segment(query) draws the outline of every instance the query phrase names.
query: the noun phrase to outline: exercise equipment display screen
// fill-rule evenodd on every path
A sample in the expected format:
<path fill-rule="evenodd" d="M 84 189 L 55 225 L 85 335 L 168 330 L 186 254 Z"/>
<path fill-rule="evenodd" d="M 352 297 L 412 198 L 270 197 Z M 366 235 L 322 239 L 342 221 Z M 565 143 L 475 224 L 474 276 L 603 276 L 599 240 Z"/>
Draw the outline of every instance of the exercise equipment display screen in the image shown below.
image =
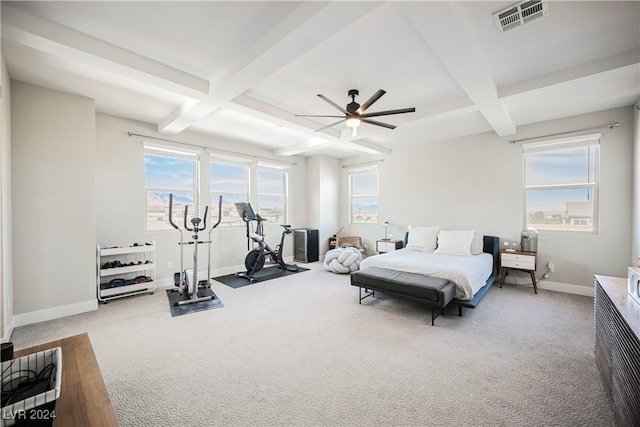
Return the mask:
<path fill-rule="evenodd" d="M 241 218 L 245 218 L 249 220 L 254 220 L 256 219 L 256 215 L 252 208 L 250 203 L 248 202 L 235 202 L 235 205 L 239 215 Z"/>

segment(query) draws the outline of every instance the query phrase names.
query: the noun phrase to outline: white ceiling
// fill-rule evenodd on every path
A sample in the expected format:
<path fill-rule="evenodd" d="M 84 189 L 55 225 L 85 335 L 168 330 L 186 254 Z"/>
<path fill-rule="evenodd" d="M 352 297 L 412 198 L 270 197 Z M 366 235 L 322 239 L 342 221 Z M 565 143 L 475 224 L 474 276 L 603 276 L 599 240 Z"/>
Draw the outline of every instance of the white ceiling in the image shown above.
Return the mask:
<path fill-rule="evenodd" d="M 516 2 L 450 2 L 416 1 L 401 2 L 245 1 L 10 2 L 2 1 L 2 50 L 11 78 L 95 99 L 97 111 L 151 123 L 167 138 L 187 130 L 272 149 L 275 155 L 324 155 L 342 158 L 365 152 L 388 153 L 395 148 L 490 131 L 504 138 L 514 134 L 521 125 L 630 105 L 640 99 L 640 1 L 549 1 L 547 16 L 499 34 L 491 16 Z M 397 126 L 395 131 L 363 123 L 354 139 L 343 123 L 318 131 L 338 119 L 294 117 L 298 114 L 340 115 L 339 111 L 316 96 L 320 93 L 346 108 L 348 89 L 359 89 L 361 104 L 380 88 L 388 92 L 366 112 L 415 107 L 417 112 L 373 118 Z"/>

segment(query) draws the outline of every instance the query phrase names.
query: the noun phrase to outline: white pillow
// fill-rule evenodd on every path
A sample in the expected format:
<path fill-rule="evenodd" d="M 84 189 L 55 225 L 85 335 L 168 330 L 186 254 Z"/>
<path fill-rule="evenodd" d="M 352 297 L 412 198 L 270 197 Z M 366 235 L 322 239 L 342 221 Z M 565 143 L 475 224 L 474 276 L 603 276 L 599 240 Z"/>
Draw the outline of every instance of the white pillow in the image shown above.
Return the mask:
<path fill-rule="evenodd" d="M 483 234 L 476 231 L 475 232 L 474 237 L 471 243 L 471 246 L 470 251 L 472 255 L 478 255 L 483 253 L 484 243 L 483 239 L 484 235 Z"/>
<path fill-rule="evenodd" d="M 433 253 L 436 248 L 437 244 L 438 232 L 440 231 L 440 227 L 431 227 L 413 226 L 409 225 L 409 234 L 407 244 L 407 249 L 417 251 Z"/>
<path fill-rule="evenodd" d="M 438 236 L 437 249 L 435 250 L 435 254 L 457 255 L 462 255 L 471 256 L 471 243 L 474 237 L 475 232 L 473 230 L 463 231 L 446 231 L 444 230 L 439 232 Z"/>

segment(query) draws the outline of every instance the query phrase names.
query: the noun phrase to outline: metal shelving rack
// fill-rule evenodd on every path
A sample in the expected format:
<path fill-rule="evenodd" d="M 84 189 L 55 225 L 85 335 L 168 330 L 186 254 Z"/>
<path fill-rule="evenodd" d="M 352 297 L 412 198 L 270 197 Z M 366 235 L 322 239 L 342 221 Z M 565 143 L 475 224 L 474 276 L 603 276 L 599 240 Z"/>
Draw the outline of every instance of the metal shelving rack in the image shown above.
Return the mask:
<path fill-rule="evenodd" d="M 155 282 L 156 250 L 156 245 L 154 240 L 149 243 L 136 246 L 116 247 L 105 247 L 97 246 L 96 257 L 96 276 L 97 296 L 98 300 L 105 303 L 110 300 L 120 298 L 147 293 L 152 294 L 156 288 Z M 151 280 L 139 283 L 126 284 L 121 286 L 109 287 L 104 286 L 109 283 L 115 278 L 132 279 L 136 277 L 136 273 L 144 273 L 145 276 L 150 277 Z M 121 267 L 103 268 L 101 267 L 108 262 L 118 260 L 125 263 L 134 263 L 134 265 L 126 265 Z"/>

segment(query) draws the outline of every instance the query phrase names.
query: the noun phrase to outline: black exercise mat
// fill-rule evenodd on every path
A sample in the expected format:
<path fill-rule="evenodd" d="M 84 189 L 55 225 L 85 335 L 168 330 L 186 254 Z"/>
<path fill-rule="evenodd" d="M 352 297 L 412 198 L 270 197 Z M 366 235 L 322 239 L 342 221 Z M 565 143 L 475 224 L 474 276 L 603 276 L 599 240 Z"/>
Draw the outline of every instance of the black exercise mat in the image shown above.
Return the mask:
<path fill-rule="evenodd" d="M 187 300 L 186 295 L 181 295 L 177 288 L 166 290 L 169 302 L 172 317 L 182 316 L 181 315 L 224 307 L 221 301 L 210 288 L 200 288 L 197 293 L 197 297 L 211 296 L 215 296 L 214 299 L 181 305 L 176 305 L 177 302 Z"/>
<path fill-rule="evenodd" d="M 254 275 L 256 283 L 262 282 L 273 279 L 290 275 L 309 270 L 308 268 L 298 267 L 298 271 L 293 271 L 282 269 L 278 267 L 267 267 L 269 268 L 264 268 Z M 212 278 L 234 289 L 253 284 L 248 278 L 242 277 L 238 277 L 234 274 L 216 277 Z"/>

